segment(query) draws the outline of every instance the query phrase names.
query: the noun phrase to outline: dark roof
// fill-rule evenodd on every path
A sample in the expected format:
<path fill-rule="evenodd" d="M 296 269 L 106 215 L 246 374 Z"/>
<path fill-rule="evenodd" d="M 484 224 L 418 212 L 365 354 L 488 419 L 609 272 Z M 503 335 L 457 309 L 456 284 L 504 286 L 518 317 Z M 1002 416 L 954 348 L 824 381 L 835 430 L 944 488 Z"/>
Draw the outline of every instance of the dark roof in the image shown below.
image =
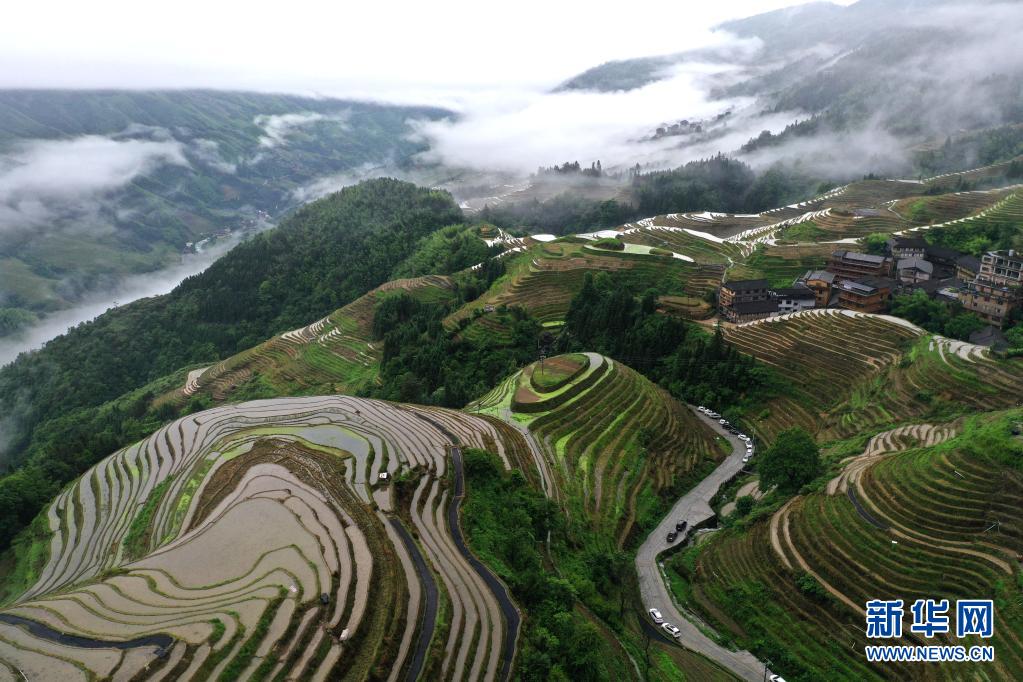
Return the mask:
<path fill-rule="evenodd" d="M 919 270 L 928 273 L 933 273 L 933 264 L 926 260 L 915 258 L 907 258 L 898 260 L 897 269 L 900 270 L 911 268 Z"/>
<path fill-rule="evenodd" d="M 736 315 L 742 315 L 764 313 L 777 312 L 779 308 L 778 304 L 776 300 L 766 300 L 762 301 L 741 302 L 734 304 L 731 308 Z"/>
<path fill-rule="evenodd" d="M 958 257 L 956 261 L 957 265 L 975 272 L 978 272 L 981 264 L 980 259 L 974 256 L 967 254 Z"/>
<path fill-rule="evenodd" d="M 915 237 L 892 237 L 888 243 L 894 248 L 927 248 L 928 244 L 924 239 Z"/>
<path fill-rule="evenodd" d="M 905 288 L 910 291 L 923 290 L 929 295 L 934 295 L 944 288 L 955 286 L 956 282 L 955 278 L 949 278 L 941 279 L 934 278 L 915 283 Z"/>
<path fill-rule="evenodd" d="M 795 286 L 797 287 L 779 288 L 774 290 L 776 297 L 783 298 L 795 298 L 810 299 L 815 297 L 814 291 L 804 286 Z"/>
<path fill-rule="evenodd" d="M 938 246 L 932 246 L 928 245 L 926 250 L 927 256 L 933 258 L 949 261 L 953 261 L 962 256 L 962 254 L 959 250 Z"/>
<path fill-rule="evenodd" d="M 835 274 L 826 270 L 819 270 L 815 271 L 808 271 L 803 278 L 804 281 L 815 280 L 819 280 L 833 283 L 835 278 Z"/>
<path fill-rule="evenodd" d="M 969 338 L 970 343 L 988 347 L 998 350 L 1003 350 L 1008 347 L 1008 343 L 1003 333 L 995 327 L 990 325 L 971 334 Z"/>
<path fill-rule="evenodd" d="M 765 279 L 756 279 L 752 280 L 738 280 L 725 282 L 722 286 L 736 292 L 770 288 L 769 287 L 769 282 Z"/>
<path fill-rule="evenodd" d="M 832 257 L 844 260 L 850 260 L 881 265 L 886 259 L 886 257 L 858 252 L 839 250 L 832 253 Z"/>
<path fill-rule="evenodd" d="M 880 289 L 886 288 L 890 290 L 894 289 L 894 282 L 885 278 L 866 277 L 858 279 L 844 281 L 837 286 L 842 290 L 862 295 L 869 295 Z"/>

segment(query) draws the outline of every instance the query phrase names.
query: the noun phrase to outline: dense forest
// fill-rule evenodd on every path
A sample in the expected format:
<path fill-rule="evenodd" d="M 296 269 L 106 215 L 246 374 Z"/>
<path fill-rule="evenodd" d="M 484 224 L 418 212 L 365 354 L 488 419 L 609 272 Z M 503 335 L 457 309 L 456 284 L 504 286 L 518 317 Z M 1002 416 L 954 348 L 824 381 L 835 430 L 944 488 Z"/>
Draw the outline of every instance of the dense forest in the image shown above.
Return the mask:
<path fill-rule="evenodd" d="M 779 166 L 757 174 L 745 163 L 720 155 L 711 158 L 692 162 L 671 170 L 634 174 L 627 188 L 629 200 L 606 199 L 602 200 L 587 198 L 568 191 L 542 202 L 537 200 L 484 207 L 480 217 L 504 228 L 519 227 L 557 234 L 567 234 L 617 226 L 637 218 L 666 213 L 699 210 L 740 213 L 758 212 L 808 198 L 821 188 L 817 181 L 796 170 Z"/>
<path fill-rule="evenodd" d="M 41 422 L 81 408 L 101 404 L 190 363 L 211 362 L 257 344 L 276 333 L 299 327 L 323 316 L 391 278 L 395 268 L 411 257 L 424 239 L 441 227 L 461 222 L 462 214 L 447 193 L 422 189 L 401 181 L 385 179 L 366 182 L 302 207 L 275 229 L 242 243 L 202 273 L 184 281 L 171 293 L 122 306 L 75 328 L 0 370 L 0 404 L 3 408 L 6 463 L 17 461 L 35 427 Z"/>
<path fill-rule="evenodd" d="M 587 274 L 583 287 L 572 301 L 563 332 L 557 341 L 558 350 L 567 352 L 583 350 L 599 352 L 621 361 L 636 369 L 680 399 L 692 403 L 709 405 L 732 410 L 733 415 L 744 407 L 757 404 L 785 388 L 783 380 L 769 368 L 740 353 L 725 341 L 719 329 L 709 335 L 698 326 L 657 312 L 657 290 L 634 291 L 620 278 L 608 273 Z"/>

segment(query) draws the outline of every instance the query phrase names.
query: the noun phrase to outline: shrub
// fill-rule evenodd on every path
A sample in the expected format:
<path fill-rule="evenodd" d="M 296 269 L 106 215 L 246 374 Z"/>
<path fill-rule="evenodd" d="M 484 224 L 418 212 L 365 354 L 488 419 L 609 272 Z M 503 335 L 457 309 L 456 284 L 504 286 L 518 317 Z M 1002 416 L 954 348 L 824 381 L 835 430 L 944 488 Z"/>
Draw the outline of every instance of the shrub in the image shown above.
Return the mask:
<path fill-rule="evenodd" d="M 602 238 L 593 242 L 593 247 L 611 250 L 624 250 L 625 246 L 624 242 L 616 238 Z"/>
<path fill-rule="evenodd" d="M 744 517 L 750 513 L 754 507 L 755 501 L 753 497 L 749 495 L 745 495 L 736 499 L 735 504 L 735 514 L 739 517 Z"/>

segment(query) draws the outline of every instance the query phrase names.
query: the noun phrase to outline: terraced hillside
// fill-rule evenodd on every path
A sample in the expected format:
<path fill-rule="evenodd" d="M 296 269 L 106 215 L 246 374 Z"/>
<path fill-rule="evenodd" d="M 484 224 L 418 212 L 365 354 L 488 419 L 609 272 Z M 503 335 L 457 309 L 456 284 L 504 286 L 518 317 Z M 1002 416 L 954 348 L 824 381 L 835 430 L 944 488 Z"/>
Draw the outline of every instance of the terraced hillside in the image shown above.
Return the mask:
<path fill-rule="evenodd" d="M 586 272 L 614 272 L 624 275 L 639 288 L 655 287 L 667 293 L 685 293 L 691 281 L 696 288 L 702 269 L 693 263 L 670 257 L 609 251 L 587 248 L 585 241 L 576 239 L 536 244 L 506 258 L 506 274 L 478 299 L 467 304 L 448 317 L 446 324 L 453 328 L 461 319 L 472 318 L 475 311 L 483 311 L 489 306 L 521 306 L 546 325 L 562 322 L 573 296 L 581 289 Z M 481 325 L 491 327 L 490 332 L 500 334 L 500 327 L 484 317 L 473 319 L 473 326 Z"/>
<path fill-rule="evenodd" d="M 542 445 L 546 460 L 537 462 L 547 487 L 556 489 L 574 514 L 591 519 L 593 526 L 623 545 L 632 532 L 659 520 L 660 508 L 694 483 L 700 474 L 725 455 L 724 447 L 711 431 L 668 394 L 628 367 L 597 354 L 585 353 L 546 359 L 542 372 L 538 362 L 511 376 L 494 390 L 466 409 L 496 416 L 526 428 Z"/>
<path fill-rule="evenodd" d="M 930 230 L 969 229 L 976 231 L 983 231 L 988 228 L 995 228 L 1002 225 L 1018 225 L 1023 219 L 1023 191 L 1017 190 L 1005 194 L 1004 192 L 1002 197 L 979 211 L 964 217 L 950 219 L 940 222 L 932 222 L 926 225 L 921 225 L 905 230 L 899 233 L 918 233 Z"/>
<path fill-rule="evenodd" d="M 446 410 L 335 396 L 266 400 L 216 408 L 171 422 L 147 439 L 107 457 L 59 495 L 46 513 L 46 527 L 15 574 L 22 587 L 0 612 L 0 669 L 8 677 L 21 673 L 29 679 L 365 679 L 414 679 L 419 672 L 430 678 L 504 679 L 514 656 L 519 614 L 499 581 L 464 549 L 456 506 L 462 492 L 460 446 L 483 447 L 499 455 L 506 466 L 529 467 L 528 446 L 517 431 L 486 419 Z"/>
<path fill-rule="evenodd" d="M 322 319 L 302 328 L 284 333 L 208 368 L 193 371 L 179 391 L 162 399 L 179 403 L 195 395 L 208 395 L 218 402 L 230 399 L 234 393 L 248 389 L 273 395 L 293 395 L 334 392 L 354 392 L 376 380 L 382 351 L 372 342 L 372 324 L 376 304 L 385 297 L 403 292 L 423 300 L 440 300 L 452 294 L 451 280 L 440 275 L 390 281 Z"/>
<path fill-rule="evenodd" d="M 840 438 L 912 419 L 951 418 L 965 412 L 1011 406 L 1019 399 L 1019 388 L 1023 379 L 1023 361 L 994 359 L 986 349 L 930 334 L 899 318 L 858 314 L 850 311 L 814 310 L 725 329 L 726 338 L 740 350 L 778 369 L 789 381 L 792 391 L 776 398 L 762 414 L 748 415 L 749 426 L 768 441 L 783 429 L 800 425 L 823 440 Z"/>
<path fill-rule="evenodd" d="M 1023 521 L 1019 513 L 1023 499 L 1023 439 L 1012 434 L 1023 413 L 1014 411 L 974 416 L 954 423 L 909 425 L 876 435 L 860 455 L 843 460 L 836 478 L 821 491 L 791 499 L 774 512 L 744 526 L 720 532 L 691 554 L 688 576 L 691 604 L 719 629 L 742 642 L 755 642 L 790 679 L 970 679 L 1009 680 L 1023 677 L 1023 597 L 1019 558 L 1023 555 Z M 907 606 L 918 598 L 955 599 L 995 598 L 994 638 L 987 640 L 939 636 L 931 640 L 906 632 L 899 644 L 992 644 L 996 650 L 993 664 L 909 664 L 872 665 L 866 662 L 862 646 L 873 643 L 864 637 L 865 602 L 871 599 L 903 599 Z"/>

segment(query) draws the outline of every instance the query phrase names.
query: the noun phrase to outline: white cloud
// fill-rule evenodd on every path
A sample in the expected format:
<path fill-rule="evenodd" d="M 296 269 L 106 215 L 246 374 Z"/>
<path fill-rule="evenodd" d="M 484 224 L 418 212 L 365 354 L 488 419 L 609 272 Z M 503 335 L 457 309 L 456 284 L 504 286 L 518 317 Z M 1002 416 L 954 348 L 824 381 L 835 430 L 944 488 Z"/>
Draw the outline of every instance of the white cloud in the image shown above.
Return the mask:
<path fill-rule="evenodd" d="M 417 134 L 431 144 L 423 158 L 456 166 L 530 173 L 543 165 L 577 160 L 585 164 L 600 158 L 605 168 L 643 163 L 656 165 L 677 164 L 723 151 L 731 151 L 764 129 L 778 130 L 794 118 L 791 111 L 765 117 L 754 116 L 749 109 L 753 102 L 752 98 L 710 99 L 708 93 L 712 84 L 733 78 L 736 67 L 723 64 L 687 63 L 672 67 L 670 77 L 627 92 L 570 91 L 551 93 L 530 91 L 500 92 L 490 99 L 475 101 L 459 120 L 421 121 L 414 123 Z M 706 134 L 649 140 L 657 126 L 683 119 L 705 122 Z M 710 125 L 711 120 L 727 111 L 733 112 L 725 124 Z"/>
<path fill-rule="evenodd" d="M 48 222 L 56 213 L 67 211 L 85 215 L 91 215 L 96 204 L 106 193 L 124 186 L 137 177 L 148 173 L 163 164 L 188 165 L 179 142 L 129 139 L 122 140 L 93 135 L 66 140 L 30 140 L 18 144 L 0 159 L 0 229 L 33 227 Z"/>
<path fill-rule="evenodd" d="M 195 139 L 192 149 L 193 154 L 202 162 L 208 166 L 220 172 L 228 174 L 234 174 L 237 170 L 237 164 L 226 160 L 221 155 L 218 142 L 214 140 L 204 139 Z"/>
<path fill-rule="evenodd" d="M 285 144 L 289 135 L 297 129 L 319 122 L 331 122 L 345 127 L 348 116 L 346 113 L 327 115 L 315 112 L 302 112 L 279 115 L 260 115 L 255 117 L 254 123 L 263 129 L 264 135 L 260 137 L 259 142 L 260 146 L 267 148 L 277 147 Z"/>

